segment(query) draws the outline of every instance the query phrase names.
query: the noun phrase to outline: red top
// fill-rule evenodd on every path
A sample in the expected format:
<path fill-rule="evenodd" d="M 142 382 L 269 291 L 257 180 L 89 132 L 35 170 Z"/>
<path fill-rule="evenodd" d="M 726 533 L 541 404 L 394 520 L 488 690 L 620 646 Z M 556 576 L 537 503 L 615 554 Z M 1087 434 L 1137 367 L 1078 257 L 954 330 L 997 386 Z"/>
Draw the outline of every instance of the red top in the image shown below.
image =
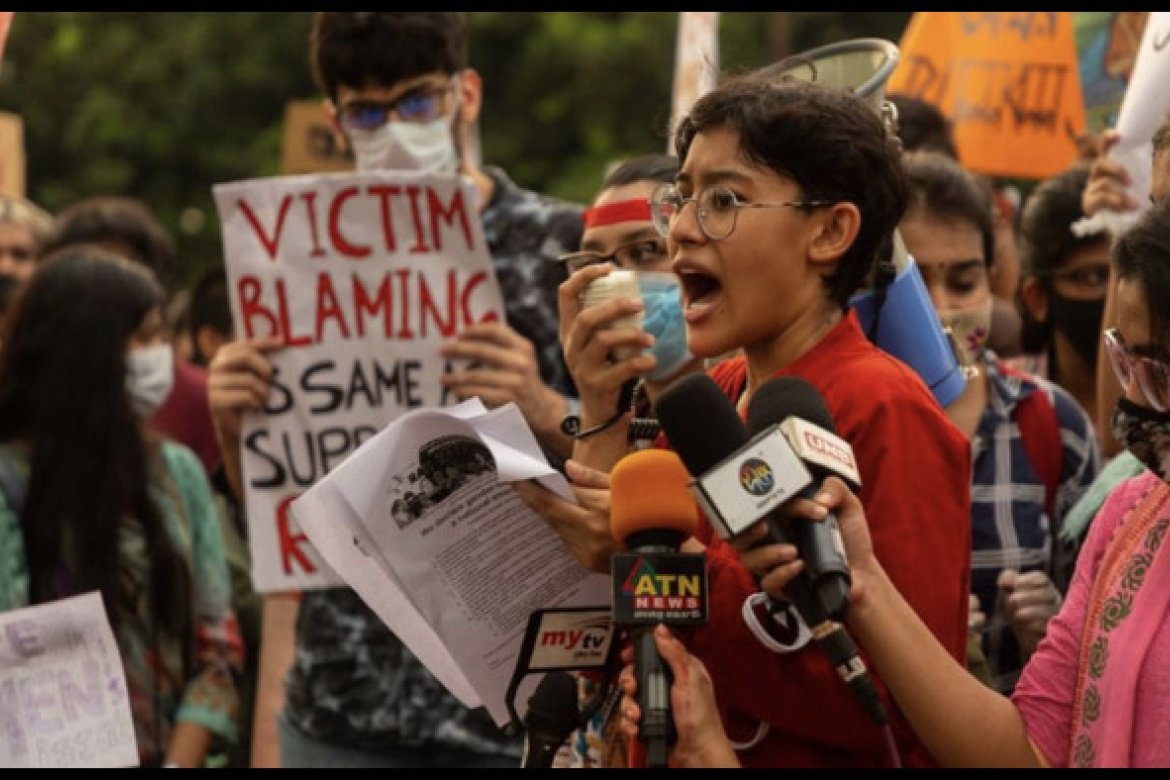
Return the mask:
<path fill-rule="evenodd" d="M 176 355 L 174 363 L 174 380 L 172 390 L 151 421 L 155 428 L 164 435 L 187 446 L 197 454 L 209 477 L 220 464 L 220 454 L 213 427 L 208 398 L 207 374 L 205 370 Z"/>
<path fill-rule="evenodd" d="M 970 446 L 960 431 L 951 423 L 920 379 L 909 367 L 873 346 L 863 335 L 854 312 L 849 312 L 825 338 L 776 376 L 795 375 L 808 381 L 822 393 L 839 435 L 852 445 L 862 478 L 860 497 L 868 518 L 875 554 L 900 592 L 955 659 L 965 665 L 970 564 Z M 746 627 L 740 612 L 745 598 L 760 589 L 756 581 L 703 517 L 696 537 L 708 546 L 710 623 L 696 630 L 689 645 L 710 671 L 727 734 L 736 743 L 752 742 L 762 722 L 770 726 L 760 743 L 737 754 L 746 767 L 805 766 L 819 767 L 890 766 L 881 728 L 874 724 L 814 642 L 792 653 L 778 654 L 765 647 Z M 934 762 L 895 707 L 884 685 L 867 662 L 880 690 L 905 766 L 931 766 Z M 725 361 L 709 372 L 730 399 L 738 400 L 746 384 L 746 363 L 742 357 Z"/>

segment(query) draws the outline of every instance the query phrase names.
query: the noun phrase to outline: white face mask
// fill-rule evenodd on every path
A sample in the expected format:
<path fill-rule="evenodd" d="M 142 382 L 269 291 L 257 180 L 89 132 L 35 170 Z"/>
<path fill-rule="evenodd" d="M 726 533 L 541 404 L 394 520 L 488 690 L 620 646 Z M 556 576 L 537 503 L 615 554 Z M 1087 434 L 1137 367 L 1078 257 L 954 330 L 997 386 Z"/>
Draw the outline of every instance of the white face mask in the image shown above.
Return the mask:
<path fill-rule="evenodd" d="M 133 411 L 142 420 L 149 419 L 168 397 L 173 385 L 173 355 L 172 346 L 166 343 L 145 348 L 130 350 L 126 356 L 126 388 Z"/>
<path fill-rule="evenodd" d="M 459 169 L 460 159 L 455 143 L 453 120 L 447 116 L 441 116 L 427 123 L 389 121 L 374 130 L 350 130 L 348 134 L 355 156 L 357 170 L 401 170 L 431 173 L 456 173 Z"/>

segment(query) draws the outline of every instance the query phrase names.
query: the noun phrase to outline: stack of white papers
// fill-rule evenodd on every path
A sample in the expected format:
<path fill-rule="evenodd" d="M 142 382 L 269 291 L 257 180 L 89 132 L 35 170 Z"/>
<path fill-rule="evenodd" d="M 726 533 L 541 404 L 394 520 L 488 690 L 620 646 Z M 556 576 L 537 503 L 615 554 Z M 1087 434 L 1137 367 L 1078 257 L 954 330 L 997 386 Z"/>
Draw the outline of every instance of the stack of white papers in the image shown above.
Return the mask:
<path fill-rule="evenodd" d="M 477 399 L 454 407 L 413 411 L 392 422 L 292 504 L 294 518 L 323 558 L 448 689 L 468 707 L 484 706 L 501 727 L 510 720 L 504 696 L 516 665 L 528 617 L 534 610 L 555 607 L 608 605 L 610 601 L 610 578 L 587 571 L 575 562 L 545 521 L 526 507 L 508 483 L 531 479 L 570 501 L 576 501 L 565 478 L 549 465 L 519 410 L 512 404 L 489 412 Z"/>

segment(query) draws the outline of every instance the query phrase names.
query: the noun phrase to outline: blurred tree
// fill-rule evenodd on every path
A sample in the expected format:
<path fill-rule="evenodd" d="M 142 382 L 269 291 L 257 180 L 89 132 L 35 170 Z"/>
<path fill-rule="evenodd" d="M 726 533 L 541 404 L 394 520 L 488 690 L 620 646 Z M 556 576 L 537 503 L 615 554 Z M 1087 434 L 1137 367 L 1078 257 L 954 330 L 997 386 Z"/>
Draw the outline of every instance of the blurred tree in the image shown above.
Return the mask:
<path fill-rule="evenodd" d="M 103 193 L 133 194 L 149 203 L 177 239 L 184 262 L 182 281 L 190 281 L 201 269 L 220 262 L 221 246 L 210 186 L 218 182 L 278 174 L 284 102 L 317 95 L 307 64 L 309 12 L 20 12 L 16 13 L 0 70 L 0 109 L 21 114 L 25 124 L 28 195 L 55 212 L 77 199 Z M 594 193 L 607 164 L 624 157 L 665 150 L 677 20 L 674 12 L 477 12 L 470 14 L 472 64 L 484 75 L 483 155 L 486 162 L 502 164 L 521 185 L 582 202 Z M 911 12 L 790 12 L 780 27 L 770 13 L 721 13 L 720 51 L 723 69 L 732 73 L 768 64 L 786 44 L 793 53 L 844 38 L 875 36 L 897 42 Z"/>
<path fill-rule="evenodd" d="M 176 238 L 183 258 L 182 282 L 191 280 L 200 269 L 221 261 L 221 245 L 210 187 L 215 182 L 277 174 L 284 104 L 289 97 L 315 95 L 307 63 L 306 44 L 311 16 L 307 13 L 222 13 L 16 12 L 0 72 L 0 108 L 21 114 L 24 122 L 29 196 L 54 212 L 87 196 L 109 193 L 132 195 L 146 201 Z"/>

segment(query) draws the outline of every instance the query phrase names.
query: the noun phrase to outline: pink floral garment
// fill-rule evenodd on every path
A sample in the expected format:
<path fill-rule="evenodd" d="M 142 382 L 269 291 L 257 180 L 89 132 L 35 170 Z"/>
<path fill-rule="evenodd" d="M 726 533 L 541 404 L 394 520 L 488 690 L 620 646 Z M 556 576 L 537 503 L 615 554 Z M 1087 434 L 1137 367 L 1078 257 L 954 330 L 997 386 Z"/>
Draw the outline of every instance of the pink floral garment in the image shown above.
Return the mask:
<path fill-rule="evenodd" d="M 1148 471 L 1120 485 L 1110 496 L 1091 526 L 1063 609 L 1048 625 L 1047 634 L 1025 669 L 1013 699 L 1024 721 L 1029 737 L 1050 763 L 1057 766 L 1170 766 L 1170 674 L 1170 554 L 1162 543 L 1170 523 L 1170 487 Z"/>

